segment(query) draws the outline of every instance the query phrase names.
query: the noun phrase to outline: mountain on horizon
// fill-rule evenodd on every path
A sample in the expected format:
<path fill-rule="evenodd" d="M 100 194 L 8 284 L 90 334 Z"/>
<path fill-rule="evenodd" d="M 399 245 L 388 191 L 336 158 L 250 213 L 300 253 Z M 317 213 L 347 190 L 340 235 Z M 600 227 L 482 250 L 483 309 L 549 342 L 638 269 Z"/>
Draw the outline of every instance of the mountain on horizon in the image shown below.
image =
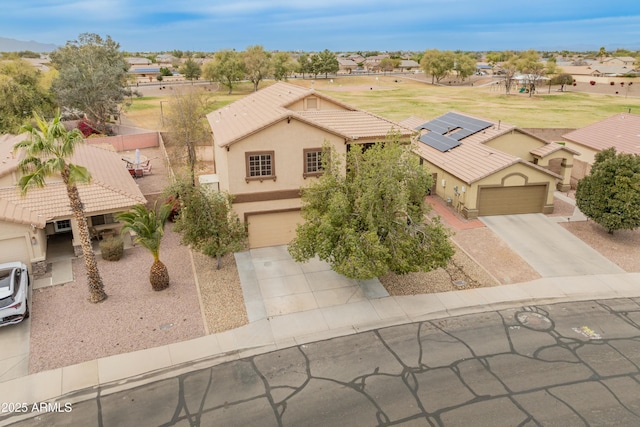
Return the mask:
<path fill-rule="evenodd" d="M 54 44 L 47 44 L 41 43 L 34 41 L 22 41 L 10 38 L 0 37 L 0 52 L 10 52 L 31 51 L 40 53 L 47 52 L 51 52 L 57 49 L 59 47 Z"/>

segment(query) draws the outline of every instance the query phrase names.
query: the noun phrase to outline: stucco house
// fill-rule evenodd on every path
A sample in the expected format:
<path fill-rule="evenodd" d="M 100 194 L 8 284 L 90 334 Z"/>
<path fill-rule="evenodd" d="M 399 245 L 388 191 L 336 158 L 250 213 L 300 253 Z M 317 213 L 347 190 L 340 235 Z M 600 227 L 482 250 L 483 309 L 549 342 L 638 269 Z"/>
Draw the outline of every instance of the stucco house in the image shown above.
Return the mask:
<path fill-rule="evenodd" d="M 46 265 L 48 237 L 55 236 L 67 241 L 77 254 L 81 253 L 77 224 L 73 217 L 69 203 L 65 185 L 59 177 L 48 178 L 46 188 L 31 188 L 24 196 L 17 188 L 17 183 L 21 175 L 18 169 L 18 163 L 24 154 L 20 151 L 13 152 L 14 145 L 26 136 L 0 136 L 0 262 L 21 261 L 28 265 L 36 275 L 44 272 Z M 114 213 L 127 210 L 136 205 L 146 203 L 146 199 L 125 167 L 120 155 L 116 152 L 95 146 L 83 144 L 77 146 L 71 162 L 86 167 L 92 175 L 92 183 L 78 186 L 89 224 L 97 231 L 109 229 L 115 233 L 119 231 L 119 226 L 112 217 Z"/>
<path fill-rule="evenodd" d="M 566 146 L 580 152 L 579 156 L 574 160 L 574 167 L 572 173 L 572 179 L 578 180 L 589 174 L 597 153 L 605 149 L 613 147 L 619 153 L 640 154 L 640 115 L 629 113 L 619 113 L 606 119 L 573 131 L 564 134 L 562 138 Z"/>
<path fill-rule="evenodd" d="M 573 158 L 577 151 L 559 144 L 547 142 L 515 126 L 498 121 L 483 119 L 456 112 L 451 112 L 430 121 L 413 117 L 400 123 L 419 132 L 414 150 L 433 174 L 434 184 L 431 193 L 436 194 L 445 200 L 455 209 L 469 219 L 480 216 L 542 212 L 549 213 L 553 211 L 554 192 L 556 188 L 566 192 L 569 188 Z"/>
<path fill-rule="evenodd" d="M 340 58 L 337 58 L 339 66 L 339 73 L 351 74 L 352 72 L 358 68 L 358 65 L 352 59 L 339 57 Z"/>
<path fill-rule="evenodd" d="M 314 90 L 282 82 L 278 82 L 206 115 L 213 133 L 216 168 L 220 190 L 228 192 L 234 196 L 233 207 L 241 219 L 248 223 L 250 248 L 289 243 L 295 235 L 296 224 L 302 223 L 300 189 L 321 174 L 321 150 L 325 142 L 332 144 L 338 153 L 345 153 L 352 144 L 364 144 L 382 141 L 391 130 L 398 131 L 408 142 L 414 131 L 399 124 L 353 107 Z"/>

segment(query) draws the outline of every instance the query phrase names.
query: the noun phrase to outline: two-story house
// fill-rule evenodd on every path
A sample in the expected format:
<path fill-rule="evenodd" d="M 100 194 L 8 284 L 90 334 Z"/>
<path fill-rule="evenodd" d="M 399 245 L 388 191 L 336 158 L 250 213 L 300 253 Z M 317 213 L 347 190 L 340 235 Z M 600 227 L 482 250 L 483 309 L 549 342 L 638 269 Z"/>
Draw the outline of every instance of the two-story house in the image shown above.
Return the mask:
<path fill-rule="evenodd" d="M 366 144 L 384 140 L 389 131 L 396 130 L 409 141 L 413 131 L 394 122 L 355 108 L 314 90 L 283 82 L 278 82 L 207 115 L 213 133 L 216 168 L 220 190 L 228 192 L 234 196 L 233 207 L 241 219 L 248 223 L 250 248 L 289 243 L 295 235 L 296 225 L 302 223 L 300 189 L 321 174 L 321 150 L 325 142 L 332 144 L 338 153 L 345 154 L 351 144 Z"/>

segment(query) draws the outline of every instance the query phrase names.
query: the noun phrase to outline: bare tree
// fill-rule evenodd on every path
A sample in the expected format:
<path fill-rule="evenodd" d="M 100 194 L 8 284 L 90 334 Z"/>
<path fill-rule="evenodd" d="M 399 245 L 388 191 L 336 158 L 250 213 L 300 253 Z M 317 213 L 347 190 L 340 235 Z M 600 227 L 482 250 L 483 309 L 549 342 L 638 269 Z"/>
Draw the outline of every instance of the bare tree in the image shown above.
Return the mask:
<path fill-rule="evenodd" d="M 187 164 L 189 169 L 189 173 L 191 184 L 195 186 L 196 146 L 211 143 L 211 135 L 209 127 L 205 117 L 211 103 L 209 95 L 203 91 L 197 90 L 192 90 L 183 94 L 177 92 L 170 98 L 166 121 L 171 143 L 186 149 Z"/>

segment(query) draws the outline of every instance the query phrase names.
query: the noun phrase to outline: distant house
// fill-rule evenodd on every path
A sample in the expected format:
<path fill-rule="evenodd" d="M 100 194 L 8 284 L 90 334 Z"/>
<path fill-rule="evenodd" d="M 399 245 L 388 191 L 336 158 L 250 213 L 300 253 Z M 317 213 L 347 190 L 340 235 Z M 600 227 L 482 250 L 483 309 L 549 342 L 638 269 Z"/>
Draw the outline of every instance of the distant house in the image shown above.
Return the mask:
<path fill-rule="evenodd" d="M 380 63 L 382 59 L 389 58 L 390 56 L 386 54 L 382 54 L 384 55 L 378 55 L 366 57 L 363 64 L 366 71 L 376 72 L 380 71 Z"/>
<path fill-rule="evenodd" d="M 604 61 L 603 64 L 609 66 L 622 66 L 630 68 L 632 68 L 635 66 L 636 58 L 632 57 L 612 57 L 614 58 L 609 58 Z"/>
<path fill-rule="evenodd" d="M 127 63 L 131 66 L 148 66 L 152 64 L 152 62 L 150 59 L 142 57 L 126 57 L 125 59 Z"/>
<path fill-rule="evenodd" d="M 13 153 L 13 146 L 26 137 L 5 135 L 0 138 L 0 233 L 0 262 L 21 261 L 37 271 L 41 272 L 45 266 L 48 236 L 57 235 L 66 238 L 77 254 L 81 252 L 77 224 L 72 214 L 65 186 L 60 177 L 49 177 L 45 188 L 31 188 L 25 196 L 21 195 L 17 187 L 17 182 L 21 176 L 18 170 L 18 163 L 23 156 L 22 152 Z M 120 155 L 113 151 L 93 146 L 83 144 L 78 146 L 70 162 L 87 167 L 92 175 L 92 183 L 78 185 L 78 187 L 89 225 L 95 227 L 117 229 L 113 214 L 147 202 L 145 198 L 124 165 Z"/>
<path fill-rule="evenodd" d="M 433 186 L 430 194 L 437 194 L 468 219 L 480 216 L 529 213 L 549 213 L 553 211 L 554 193 L 556 188 L 565 191 L 569 189 L 571 168 L 576 151 L 558 144 L 544 141 L 512 125 L 471 116 L 456 112 L 451 112 L 429 121 L 413 117 L 400 123 L 419 132 L 415 151 L 433 174 Z"/>
<path fill-rule="evenodd" d="M 153 77 L 160 74 L 160 66 L 133 66 L 129 69 L 129 73 L 143 78 L 148 77 Z"/>
<path fill-rule="evenodd" d="M 567 147 L 572 148 L 580 152 L 579 158 L 575 158 L 572 179 L 578 180 L 589 174 L 597 153 L 605 149 L 613 147 L 619 153 L 640 154 L 640 115 L 628 113 L 620 113 L 606 119 L 562 135 Z"/>
<path fill-rule="evenodd" d="M 364 56 L 356 54 L 352 54 L 354 55 L 350 55 L 346 58 L 353 60 L 356 64 L 364 64 L 365 58 Z"/>
<path fill-rule="evenodd" d="M 633 73 L 633 69 L 629 67 L 625 66 L 620 66 L 598 65 L 593 65 L 589 67 L 591 71 L 590 75 L 596 77 L 611 77 L 622 76 Z"/>
<path fill-rule="evenodd" d="M 340 58 L 337 58 L 339 66 L 339 71 L 337 72 L 341 73 L 350 74 L 358 68 L 358 65 L 351 59 L 338 57 Z"/>
<path fill-rule="evenodd" d="M 173 66 L 171 65 L 178 62 L 178 58 L 172 55 L 168 54 L 160 54 L 156 56 L 156 63 L 162 66 L 165 67 Z"/>
<path fill-rule="evenodd" d="M 416 70 L 420 68 L 420 64 L 414 60 L 408 59 L 404 59 L 402 60 L 401 60 L 399 65 L 398 68 L 402 71 L 409 71 Z"/>
<path fill-rule="evenodd" d="M 353 144 L 366 144 L 383 141 L 391 130 L 397 130 L 408 142 L 413 131 L 394 122 L 355 108 L 314 90 L 282 82 L 278 82 L 208 114 L 207 118 L 213 132 L 216 167 L 220 190 L 229 192 L 234 196 L 233 209 L 248 224 L 250 248 L 285 244 L 292 240 L 295 235 L 296 224 L 302 223 L 300 189 L 322 174 L 322 147 L 325 142 L 332 144 L 338 153 L 345 154 Z"/>

